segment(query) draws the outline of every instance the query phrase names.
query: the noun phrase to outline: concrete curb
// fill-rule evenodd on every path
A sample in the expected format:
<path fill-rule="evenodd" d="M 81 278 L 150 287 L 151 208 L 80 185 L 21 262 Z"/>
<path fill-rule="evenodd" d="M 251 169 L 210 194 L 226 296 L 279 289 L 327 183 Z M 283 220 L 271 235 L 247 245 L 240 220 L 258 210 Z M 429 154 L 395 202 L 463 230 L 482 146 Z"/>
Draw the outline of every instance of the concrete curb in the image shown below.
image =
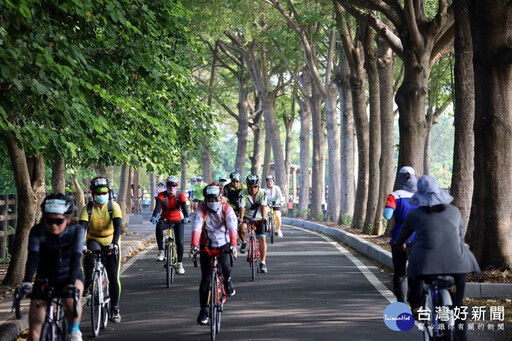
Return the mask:
<path fill-rule="evenodd" d="M 391 252 L 385 250 L 378 246 L 363 239 L 359 238 L 355 235 L 339 229 L 328 227 L 319 223 L 284 217 L 282 219 L 284 224 L 301 227 L 327 234 L 336 238 L 345 243 L 359 252 L 392 269 L 393 267 Z M 512 294 L 512 284 L 498 283 L 466 283 L 465 292 L 465 296 L 469 298 L 484 299 L 500 299 L 511 298 Z"/>

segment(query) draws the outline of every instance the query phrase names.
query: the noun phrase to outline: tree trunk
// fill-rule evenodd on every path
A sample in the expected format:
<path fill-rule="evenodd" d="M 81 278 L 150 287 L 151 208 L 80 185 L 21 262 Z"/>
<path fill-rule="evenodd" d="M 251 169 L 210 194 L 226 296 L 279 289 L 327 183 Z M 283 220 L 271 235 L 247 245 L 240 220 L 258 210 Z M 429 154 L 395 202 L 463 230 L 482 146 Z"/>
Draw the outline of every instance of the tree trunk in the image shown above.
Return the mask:
<path fill-rule="evenodd" d="M 40 216 L 40 212 L 39 207 L 45 196 L 45 172 L 44 159 L 41 153 L 36 158 L 27 159 L 24 149 L 20 148 L 18 144 L 15 136 L 10 135 L 2 137 L 4 143 L 7 148 L 15 180 L 17 191 L 17 224 L 11 252 L 11 260 L 5 277 L 2 283 L 5 285 L 16 285 L 22 282 L 24 274 L 24 269 L 27 257 L 28 237 L 30 231 Z"/>
<path fill-rule="evenodd" d="M 381 156 L 379 162 L 380 175 L 379 190 L 379 199 L 375 218 L 373 235 L 382 235 L 382 217 L 388 194 L 392 192 L 394 180 L 394 132 L 393 89 L 394 78 L 393 75 L 393 54 L 391 48 L 385 43 L 383 39 L 379 36 L 377 40 L 379 57 L 378 62 L 379 81 L 381 116 Z"/>
<path fill-rule="evenodd" d="M 433 108 L 429 106 L 428 113 L 426 116 L 426 129 L 424 149 L 423 156 L 423 175 L 431 175 L 431 138 L 432 128 L 434 123 L 433 112 Z"/>
<path fill-rule="evenodd" d="M 307 212 L 310 201 L 310 146 L 311 124 L 311 98 L 304 98 L 305 94 L 299 102 L 300 109 L 299 113 L 300 117 L 300 157 L 299 184 L 298 211 L 298 215 L 303 219 L 307 219 Z M 299 78 L 302 84 L 302 86 L 309 94 L 311 87 L 309 75 L 306 70 Z"/>
<path fill-rule="evenodd" d="M 84 192 L 81 187 L 78 178 L 78 169 L 73 173 L 72 177 L 73 183 L 75 190 L 75 200 L 77 209 L 80 215 L 81 210 L 85 205 L 85 199 Z"/>
<path fill-rule="evenodd" d="M 365 68 L 368 76 L 370 113 L 370 119 L 369 128 L 371 133 L 369 135 L 369 178 L 368 185 L 369 189 L 365 220 L 363 227 L 363 233 L 371 234 L 375 226 L 373 225 L 376 220 L 376 216 L 379 199 L 379 187 L 380 175 L 379 162 L 381 151 L 381 129 L 380 106 L 380 101 L 379 78 L 377 66 L 377 52 L 374 47 L 375 32 L 367 25 L 362 25 L 365 59 Z"/>
<path fill-rule="evenodd" d="M 468 2 L 457 0 L 454 4 L 455 28 L 455 65 L 454 69 L 455 79 L 455 97 L 454 122 L 455 128 L 454 147 L 453 172 L 450 193 L 454 198 L 453 204 L 458 207 L 461 212 L 465 227 L 467 228 L 471 209 L 471 201 L 473 193 L 474 149 L 474 132 L 473 127 L 475 116 L 475 96 L 473 62 L 473 45 L 471 39 L 471 32 L 469 14 Z"/>
<path fill-rule="evenodd" d="M 483 267 L 492 266 L 496 268 L 512 268 L 512 186 L 512 159 L 509 154 L 512 149 L 512 70 L 510 66 L 512 51 L 510 43 L 512 39 L 512 32 L 508 23 L 512 22 L 512 6 L 500 4 L 493 0 L 475 0 L 471 2 L 470 14 L 471 30 L 474 54 L 475 96 L 475 168 L 474 172 L 475 182 L 470 224 L 468 230 L 470 244 L 479 263 Z"/>
<path fill-rule="evenodd" d="M 140 198 L 139 177 L 139 170 L 135 168 L 133 178 L 133 188 L 134 186 L 133 193 L 133 197 L 134 215 L 140 215 Z"/>
<path fill-rule="evenodd" d="M 253 154 L 250 158 L 251 162 L 251 174 L 260 174 L 262 158 L 263 151 L 264 135 L 262 130 L 263 118 L 263 111 L 259 110 L 254 117 L 253 124 L 249 125 L 253 132 Z M 257 98 L 256 103 L 256 111 L 260 108 L 261 103 L 258 96 Z M 243 177 L 241 182 L 245 183 L 245 179 Z"/>
<path fill-rule="evenodd" d="M 66 178 L 66 165 L 64 159 L 55 159 L 52 163 L 52 173 L 51 180 L 52 192 L 59 193 L 65 193 L 66 181 L 65 176 Z"/>
<path fill-rule="evenodd" d="M 321 106 L 322 98 L 315 84 L 313 82 L 312 87 L 311 105 L 313 137 L 312 166 L 311 199 L 310 203 L 311 207 L 311 218 L 316 219 L 320 216 L 322 209 L 324 185 L 325 184 L 323 175 L 322 166 L 325 162 L 324 149 L 325 142 L 324 137 L 324 124 L 322 120 Z"/>
<path fill-rule="evenodd" d="M 127 198 L 129 197 L 130 187 L 130 167 L 126 164 L 121 167 L 121 171 L 119 183 L 119 192 L 117 201 L 120 207 L 122 214 L 122 233 L 124 234 L 127 232 L 128 222 L 127 216 L 128 212 L 128 207 Z"/>
<path fill-rule="evenodd" d="M 155 175 L 152 171 L 149 175 L 150 187 L 150 211 L 153 211 L 155 206 L 155 194 L 156 188 Z M 182 175 L 183 173 L 183 168 L 182 170 Z M 185 178 L 186 180 L 186 176 L 185 174 Z M 185 192 L 185 190 L 182 191 Z M 183 180 L 183 175 L 182 178 Z"/>
<path fill-rule="evenodd" d="M 272 153 L 271 144 L 268 134 L 265 133 L 265 146 L 264 155 L 263 170 L 261 175 L 262 183 L 262 187 L 265 187 L 266 183 L 265 182 L 265 177 L 270 174 L 270 166 Z M 265 125 L 267 125 L 267 123 L 265 120 Z M 268 131 L 268 128 L 265 130 Z"/>
<path fill-rule="evenodd" d="M 341 188 L 340 179 L 337 175 L 341 173 L 340 158 L 340 143 L 338 133 L 338 120 L 336 100 L 337 100 L 337 88 L 333 83 L 325 86 L 327 94 L 324 98 L 325 102 L 326 118 L 327 143 L 328 147 L 329 172 L 328 183 L 327 221 L 337 222 L 340 210 L 340 192 Z"/>
<path fill-rule="evenodd" d="M 249 125 L 248 110 L 249 105 L 248 98 L 247 81 L 244 75 L 245 75 L 244 68 L 240 65 L 238 68 L 238 102 L 237 106 L 238 110 L 238 116 L 237 120 L 238 124 L 238 128 L 236 134 L 238 140 L 235 164 L 235 168 L 234 170 L 239 172 L 243 180 L 244 176 L 248 139 L 248 129 Z"/>
<path fill-rule="evenodd" d="M 352 95 L 350 87 L 350 69 L 341 44 L 338 44 L 339 62 L 336 79 L 337 80 L 341 111 L 340 124 L 341 147 L 340 149 L 341 157 L 340 170 L 341 190 L 340 213 L 338 219 L 338 225 L 343 224 L 347 216 L 353 217 L 355 198 L 355 175 L 354 171 L 355 159 L 355 149 L 354 145 L 355 139 L 354 116 Z"/>
<path fill-rule="evenodd" d="M 97 174 L 95 175 L 103 177 L 108 177 L 107 170 L 106 166 L 97 164 L 97 165 L 94 166 L 95 170 Z"/>
<path fill-rule="evenodd" d="M 203 182 L 207 184 L 211 182 L 212 180 L 212 172 L 211 161 L 210 148 L 209 143 L 205 142 L 202 147 L 202 153 L 201 151 L 202 160 L 203 178 Z"/>

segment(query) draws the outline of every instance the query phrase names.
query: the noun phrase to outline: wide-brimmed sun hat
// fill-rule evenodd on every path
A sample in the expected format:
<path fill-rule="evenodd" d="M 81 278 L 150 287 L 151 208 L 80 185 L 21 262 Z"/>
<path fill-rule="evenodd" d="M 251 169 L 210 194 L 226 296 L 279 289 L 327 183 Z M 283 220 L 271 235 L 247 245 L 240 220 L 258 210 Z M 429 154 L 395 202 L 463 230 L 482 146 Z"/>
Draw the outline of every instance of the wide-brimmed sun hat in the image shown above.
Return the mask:
<path fill-rule="evenodd" d="M 432 176 L 424 175 L 418 180 L 417 185 L 417 190 L 411 198 L 410 203 L 419 207 L 426 206 L 430 207 L 443 204 L 448 204 L 452 202 L 454 198 L 444 190 L 440 188 L 438 183 Z"/>

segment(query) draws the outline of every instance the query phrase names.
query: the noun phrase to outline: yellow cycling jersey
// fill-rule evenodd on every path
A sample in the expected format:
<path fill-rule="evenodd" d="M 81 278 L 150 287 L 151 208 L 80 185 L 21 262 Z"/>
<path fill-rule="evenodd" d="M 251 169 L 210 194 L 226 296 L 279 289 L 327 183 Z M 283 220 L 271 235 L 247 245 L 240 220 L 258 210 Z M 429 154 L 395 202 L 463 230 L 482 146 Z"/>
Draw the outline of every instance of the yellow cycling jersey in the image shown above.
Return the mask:
<path fill-rule="evenodd" d="M 107 246 L 111 244 L 113 239 L 114 229 L 112 219 L 115 218 L 122 218 L 121 208 L 117 202 L 112 201 L 112 207 L 113 211 L 111 220 L 108 210 L 108 203 L 106 203 L 100 207 L 94 204 L 92 207 L 92 211 L 90 221 L 86 205 L 82 208 L 79 220 L 88 221 L 88 230 L 86 240 L 90 239 L 94 239 L 101 245 Z"/>

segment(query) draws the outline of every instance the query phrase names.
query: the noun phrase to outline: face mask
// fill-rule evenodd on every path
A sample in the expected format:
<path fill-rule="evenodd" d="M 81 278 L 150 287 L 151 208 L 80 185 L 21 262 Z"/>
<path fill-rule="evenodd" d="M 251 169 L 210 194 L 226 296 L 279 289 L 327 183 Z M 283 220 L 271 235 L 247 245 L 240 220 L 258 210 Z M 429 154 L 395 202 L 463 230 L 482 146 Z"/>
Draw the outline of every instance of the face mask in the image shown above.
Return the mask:
<path fill-rule="evenodd" d="M 213 211 L 216 212 L 218 211 L 221 206 L 221 202 L 219 201 L 217 202 L 208 202 L 206 203 L 208 208 Z"/>
<path fill-rule="evenodd" d="M 107 194 L 101 195 L 94 195 L 94 202 L 95 202 L 100 205 L 101 205 L 105 204 L 108 200 L 109 194 L 108 196 L 108 192 Z"/>

